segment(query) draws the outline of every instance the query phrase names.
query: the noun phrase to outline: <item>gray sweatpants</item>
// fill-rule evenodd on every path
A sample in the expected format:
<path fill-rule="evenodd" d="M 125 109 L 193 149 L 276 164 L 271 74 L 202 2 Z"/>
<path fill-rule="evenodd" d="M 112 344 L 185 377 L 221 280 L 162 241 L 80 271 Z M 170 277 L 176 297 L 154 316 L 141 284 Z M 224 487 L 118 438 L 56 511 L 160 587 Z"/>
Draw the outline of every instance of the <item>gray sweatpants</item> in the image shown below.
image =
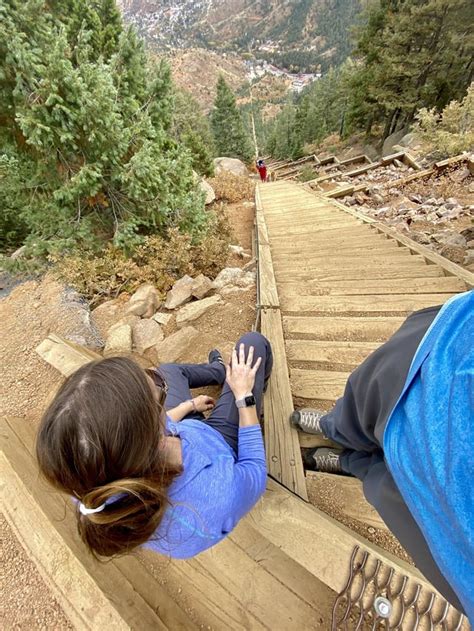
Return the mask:
<path fill-rule="evenodd" d="M 334 408 L 320 422 L 326 436 L 346 448 L 341 461 L 343 470 L 362 480 L 365 497 L 375 508 L 389 528 L 412 557 L 420 570 L 425 576 L 453 606 L 462 611 L 461 603 L 441 572 L 432 556 L 425 538 L 404 501 L 385 463 L 383 449 L 383 434 L 390 414 L 396 404 L 404 386 L 412 360 L 424 335 L 439 311 L 439 306 L 415 312 L 409 316 L 402 326 L 389 340 L 366 359 L 349 377 L 343 397 L 337 401 Z"/>

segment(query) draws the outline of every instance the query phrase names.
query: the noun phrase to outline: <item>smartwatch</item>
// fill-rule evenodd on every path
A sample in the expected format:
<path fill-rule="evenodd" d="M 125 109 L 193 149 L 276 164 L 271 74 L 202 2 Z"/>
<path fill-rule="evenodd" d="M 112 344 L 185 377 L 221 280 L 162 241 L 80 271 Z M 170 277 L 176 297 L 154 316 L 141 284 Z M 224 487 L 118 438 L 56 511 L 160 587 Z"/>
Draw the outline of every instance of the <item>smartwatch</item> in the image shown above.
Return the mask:
<path fill-rule="evenodd" d="M 252 393 L 251 393 L 240 399 L 235 401 L 236 407 L 238 408 L 242 408 L 256 406 L 256 402 L 255 398 Z"/>

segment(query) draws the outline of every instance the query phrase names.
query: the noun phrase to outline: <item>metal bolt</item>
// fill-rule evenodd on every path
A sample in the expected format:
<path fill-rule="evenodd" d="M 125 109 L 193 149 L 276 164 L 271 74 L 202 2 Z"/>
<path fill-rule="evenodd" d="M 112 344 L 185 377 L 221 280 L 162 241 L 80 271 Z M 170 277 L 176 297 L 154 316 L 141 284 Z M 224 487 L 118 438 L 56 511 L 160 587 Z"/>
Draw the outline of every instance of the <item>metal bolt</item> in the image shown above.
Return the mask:
<path fill-rule="evenodd" d="M 392 612 L 392 604 L 387 598 L 383 597 L 377 597 L 374 602 L 374 608 L 376 612 L 380 617 L 385 618 L 389 618 Z"/>

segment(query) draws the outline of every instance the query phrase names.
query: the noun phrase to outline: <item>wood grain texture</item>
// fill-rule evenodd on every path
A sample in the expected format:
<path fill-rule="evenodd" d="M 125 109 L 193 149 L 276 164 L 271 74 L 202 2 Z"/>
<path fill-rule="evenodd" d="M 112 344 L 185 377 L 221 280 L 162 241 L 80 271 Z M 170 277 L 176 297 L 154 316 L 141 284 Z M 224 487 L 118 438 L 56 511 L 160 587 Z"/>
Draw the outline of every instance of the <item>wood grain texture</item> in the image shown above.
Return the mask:
<path fill-rule="evenodd" d="M 289 380 L 280 310 L 264 309 L 261 316 L 261 325 L 262 333 L 268 338 L 272 345 L 274 360 L 273 370 L 264 399 L 265 421 L 265 444 L 268 470 L 270 475 L 303 499 L 307 500 L 306 486 L 297 431 L 289 424 L 289 417 L 293 410 L 291 389 Z"/>

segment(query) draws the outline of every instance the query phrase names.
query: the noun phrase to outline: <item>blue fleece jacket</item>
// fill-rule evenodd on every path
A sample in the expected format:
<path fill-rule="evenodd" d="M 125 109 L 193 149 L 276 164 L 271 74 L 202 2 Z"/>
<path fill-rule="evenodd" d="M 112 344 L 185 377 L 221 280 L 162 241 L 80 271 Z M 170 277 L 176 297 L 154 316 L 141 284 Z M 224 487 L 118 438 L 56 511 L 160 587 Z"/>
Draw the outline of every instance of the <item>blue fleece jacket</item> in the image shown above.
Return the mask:
<path fill-rule="evenodd" d="M 460 599 L 469 618 L 474 622 L 474 341 L 474 290 L 455 297 L 445 304 L 425 335 L 415 355 L 401 396 L 388 421 L 383 440 L 386 460 L 397 486 L 424 535 L 438 566 Z"/>
<path fill-rule="evenodd" d="M 239 521 L 255 504 L 265 491 L 267 471 L 262 433 L 259 425 L 239 429 L 238 450 L 237 458 L 220 433 L 199 420 L 187 419 L 175 424 L 167 417 L 167 429 L 169 434 L 180 437 L 182 447 L 183 473 L 174 480 L 168 492 L 171 504 L 154 536 L 144 546 L 157 552 L 179 559 L 192 557 L 218 543 L 228 535 Z"/>

